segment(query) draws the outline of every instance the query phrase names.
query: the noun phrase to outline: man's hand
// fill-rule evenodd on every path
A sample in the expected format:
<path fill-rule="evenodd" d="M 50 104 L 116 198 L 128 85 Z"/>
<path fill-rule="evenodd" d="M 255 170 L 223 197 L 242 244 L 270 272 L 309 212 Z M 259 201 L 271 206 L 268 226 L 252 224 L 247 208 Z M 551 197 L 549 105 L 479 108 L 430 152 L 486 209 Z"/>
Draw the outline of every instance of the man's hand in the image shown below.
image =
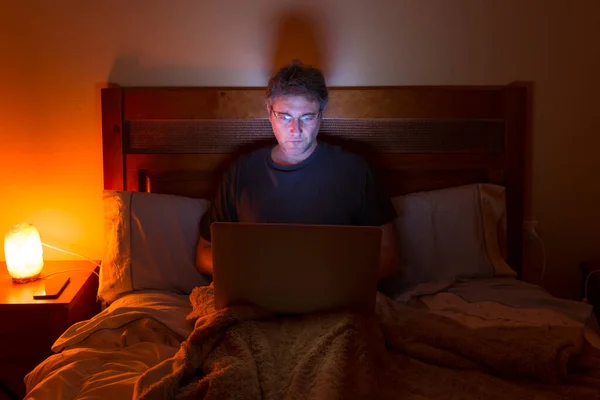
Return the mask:
<path fill-rule="evenodd" d="M 396 229 L 394 223 L 390 222 L 382 226 L 382 230 L 381 251 L 378 277 L 379 281 L 391 275 L 394 270 L 397 266 L 399 261 L 399 251 L 396 234 Z"/>
<path fill-rule="evenodd" d="M 212 251 L 212 247 L 210 242 L 200 237 L 197 247 L 196 254 L 196 267 L 199 272 L 212 276 L 213 272 Z"/>

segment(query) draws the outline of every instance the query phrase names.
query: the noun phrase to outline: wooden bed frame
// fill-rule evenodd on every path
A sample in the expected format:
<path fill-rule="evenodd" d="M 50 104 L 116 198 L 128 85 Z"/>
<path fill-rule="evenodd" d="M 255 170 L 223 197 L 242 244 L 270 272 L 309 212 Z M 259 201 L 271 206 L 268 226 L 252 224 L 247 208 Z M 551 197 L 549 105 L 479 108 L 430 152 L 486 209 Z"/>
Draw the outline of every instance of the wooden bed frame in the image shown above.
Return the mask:
<path fill-rule="evenodd" d="M 489 87 L 360 87 L 330 88 L 330 100 L 323 117 L 319 138 L 348 148 L 365 156 L 390 196 L 480 182 L 495 183 L 506 187 L 507 207 L 507 241 L 508 263 L 521 276 L 524 197 L 524 157 L 527 110 L 527 90 L 525 86 L 509 85 Z M 102 125 L 104 188 L 110 190 L 147 191 L 211 199 L 224 166 L 240 153 L 274 142 L 264 100 L 264 88 L 159 87 L 155 88 L 118 87 L 102 89 Z"/>

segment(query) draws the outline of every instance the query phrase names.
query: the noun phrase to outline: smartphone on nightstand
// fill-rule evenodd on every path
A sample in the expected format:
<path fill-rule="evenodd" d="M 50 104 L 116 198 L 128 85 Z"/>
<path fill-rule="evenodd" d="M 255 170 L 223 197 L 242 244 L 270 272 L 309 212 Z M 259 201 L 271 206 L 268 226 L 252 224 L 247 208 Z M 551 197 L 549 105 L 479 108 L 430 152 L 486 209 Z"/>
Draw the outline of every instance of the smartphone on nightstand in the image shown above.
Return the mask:
<path fill-rule="evenodd" d="M 36 299 L 55 299 L 59 298 L 61 294 L 70 282 L 70 277 L 64 278 L 60 278 L 50 278 L 45 280 L 39 290 L 34 293 L 33 298 Z"/>

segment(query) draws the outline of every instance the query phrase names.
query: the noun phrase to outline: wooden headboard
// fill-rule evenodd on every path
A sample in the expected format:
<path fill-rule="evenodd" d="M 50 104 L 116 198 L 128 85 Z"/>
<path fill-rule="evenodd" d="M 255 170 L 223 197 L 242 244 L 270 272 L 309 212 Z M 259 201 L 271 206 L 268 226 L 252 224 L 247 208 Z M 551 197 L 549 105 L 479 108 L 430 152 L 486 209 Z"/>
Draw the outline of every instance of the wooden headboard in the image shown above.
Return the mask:
<path fill-rule="evenodd" d="M 527 108 L 527 88 L 517 85 L 490 87 L 358 87 L 330 88 L 330 101 L 325 111 L 319 139 L 339 144 L 366 157 L 390 196 L 472 183 L 487 182 L 505 186 L 507 199 L 508 263 L 521 274 L 523 212 L 524 206 L 524 156 Z M 159 87 L 155 88 L 123 87 L 102 89 L 102 121 L 104 188 L 110 190 L 148 191 L 196 197 L 211 198 L 224 167 L 240 153 L 274 142 L 264 100 L 264 88 Z"/>

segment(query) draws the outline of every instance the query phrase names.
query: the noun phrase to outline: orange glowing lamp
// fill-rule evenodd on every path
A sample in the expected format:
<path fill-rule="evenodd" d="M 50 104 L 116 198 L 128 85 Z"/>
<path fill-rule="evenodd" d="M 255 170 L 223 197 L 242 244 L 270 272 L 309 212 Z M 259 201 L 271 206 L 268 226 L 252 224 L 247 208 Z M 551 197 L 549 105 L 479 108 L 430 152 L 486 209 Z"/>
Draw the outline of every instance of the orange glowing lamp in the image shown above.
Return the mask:
<path fill-rule="evenodd" d="M 42 245 L 39 232 L 35 226 L 25 222 L 14 225 L 7 233 L 4 242 L 4 248 L 6 264 L 9 274 L 15 283 L 25 283 L 38 279 L 43 268 L 43 254 Z"/>

